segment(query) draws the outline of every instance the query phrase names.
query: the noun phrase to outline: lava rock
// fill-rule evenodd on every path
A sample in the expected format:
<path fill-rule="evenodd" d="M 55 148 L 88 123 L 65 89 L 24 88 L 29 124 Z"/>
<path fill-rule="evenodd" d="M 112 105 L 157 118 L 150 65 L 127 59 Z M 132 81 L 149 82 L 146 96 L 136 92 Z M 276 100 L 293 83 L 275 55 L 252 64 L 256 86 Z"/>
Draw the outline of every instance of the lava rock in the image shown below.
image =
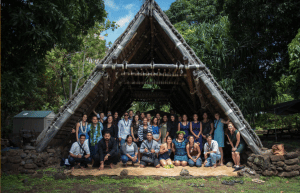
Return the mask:
<path fill-rule="evenodd" d="M 26 158 L 27 156 L 27 154 L 25 153 L 23 153 L 20 155 L 22 159 Z"/>
<path fill-rule="evenodd" d="M 252 162 L 254 161 L 254 157 L 248 157 L 247 161 Z"/>
<path fill-rule="evenodd" d="M 288 166 L 285 166 L 284 169 L 286 171 L 292 171 L 299 170 L 300 169 L 300 165 L 292 165 Z"/>
<path fill-rule="evenodd" d="M 189 176 L 189 171 L 186 169 L 182 169 L 180 173 L 181 176 Z"/>
<path fill-rule="evenodd" d="M 272 162 L 284 161 L 285 159 L 285 157 L 281 155 L 274 155 L 270 156 L 270 158 Z"/>
<path fill-rule="evenodd" d="M 27 145 L 22 148 L 25 150 L 35 150 L 35 147 L 28 145 Z"/>
<path fill-rule="evenodd" d="M 228 167 L 232 167 L 233 166 L 233 162 L 229 162 L 225 165 Z"/>
<path fill-rule="evenodd" d="M 5 164 L 7 161 L 8 160 L 7 157 L 3 157 L 2 155 L 1 160 L 1 164 Z"/>
<path fill-rule="evenodd" d="M 23 160 L 22 160 L 20 164 L 22 166 L 24 166 L 26 162 Z"/>
<path fill-rule="evenodd" d="M 33 160 L 32 159 L 28 159 L 24 162 L 27 164 L 32 164 L 33 162 Z"/>
<path fill-rule="evenodd" d="M 290 152 L 288 153 L 287 153 L 284 155 L 285 159 L 291 159 L 298 158 L 298 156 L 299 156 L 297 152 Z"/>
<path fill-rule="evenodd" d="M 278 174 L 279 173 L 275 170 L 276 171 L 273 171 L 266 170 L 262 172 L 262 175 L 267 176 L 273 176 Z"/>
<path fill-rule="evenodd" d="M 120 173 L 120 176 L 127 176 L 128 174 L 128 170 L 127 169 L 123 169 Z"/>
<path fill-rule="evenodd" d="M 16 164 L 21 162 L 22 160 L 20 156 L 15 156 L 13 157 L 9 157 L 8 160 L 9 162 L 14 163 Z"/>
<path fill-rule="evenodd" d="M 57 152 L 53 149 L 47 149 L 47 152 L 50 153 L 54 153 Z"/>
<path fill-rule="evenodd" d="M 277 163 L 273 165 L 276 165 L 280 167 L 284 167 L 285 165 L 283 161 L 277 161 L 279 162 L 275 162 Z"/>
<path fill-rule="evenodd" d="M 281 167 L 277 167 L 276 170 L 281 171 L 283 171 L 283 168 Z"/>
<path fill-rule="evenodd" d="M 33 164 L 26 164 L 25 163 L 24 168 L 29 169 L 34 169 L 38 167 L 36 165 L 32 163 Z"/>
<path fill-rule="evenodd" d="M 289 172 L 282 172 L 278 173 L 278 176 L 283 177 L 293 177 L 299 175 L 299 171 L 293 171 Z"/>
<path fill-rule="evenodd" d="M 297 164 L 299 163 L 299 159 L 298 158 L 294 158 L 294 159 L 285 160 L 284 163 L 288 165 L 292 165 Z"/>

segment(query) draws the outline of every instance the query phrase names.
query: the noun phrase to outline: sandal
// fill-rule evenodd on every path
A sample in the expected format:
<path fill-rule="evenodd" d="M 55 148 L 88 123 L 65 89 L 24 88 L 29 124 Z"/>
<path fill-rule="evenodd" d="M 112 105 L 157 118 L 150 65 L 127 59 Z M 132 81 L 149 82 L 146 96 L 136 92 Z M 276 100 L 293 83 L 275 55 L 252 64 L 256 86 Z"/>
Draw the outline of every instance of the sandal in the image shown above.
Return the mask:
<path fill-rule="evenodd" d="M 244 166 L 239 166 L 238 168 L 237 166 L 233 172 L 240 170 L 244 168 Z"/>

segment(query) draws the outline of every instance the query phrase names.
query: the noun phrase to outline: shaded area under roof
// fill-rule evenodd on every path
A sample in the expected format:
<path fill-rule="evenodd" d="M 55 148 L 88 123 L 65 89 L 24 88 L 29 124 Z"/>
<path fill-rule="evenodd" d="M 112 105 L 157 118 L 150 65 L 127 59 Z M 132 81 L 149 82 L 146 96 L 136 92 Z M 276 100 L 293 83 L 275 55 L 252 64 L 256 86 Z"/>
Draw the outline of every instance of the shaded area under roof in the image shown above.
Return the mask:
<path fill-rule="evenodd" d="M 279 115 L 286 115 L 300 113 L 300 100 L 294 100 L 292 101 L 286 102 L 277 104 L 272 107 L 268 110 L 269 113 L 273 113 Z"/>

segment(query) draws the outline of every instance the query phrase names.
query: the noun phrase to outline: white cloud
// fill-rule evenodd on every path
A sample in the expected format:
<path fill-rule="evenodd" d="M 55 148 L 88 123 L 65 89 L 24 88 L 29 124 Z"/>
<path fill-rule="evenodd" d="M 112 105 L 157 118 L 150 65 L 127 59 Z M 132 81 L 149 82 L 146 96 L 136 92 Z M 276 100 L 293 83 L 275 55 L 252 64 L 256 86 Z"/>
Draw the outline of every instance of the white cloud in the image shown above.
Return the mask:
<path fill-rule="evenodd" d="M 134 7 L 134 4 L 129 4 L 125 6 L 125 9 L 130 10 Z"/>
<path fill-rule="evenodd" d="M 121 28 L 127 25 L 133 18 L 133 14 L 130 10 L 129 14 L 123 17 L 122 16 L 119 20 L 118 19 L 116 23 L 121 27 L 119 28 Z"/>
<path fill-rule="evenodd" d="M 113 1 L 115 0 L 105 0 L 105 6 L 106 6 L 113 9 L 119 9 L 119 5 L 118 7 L 115 2 Z"/>

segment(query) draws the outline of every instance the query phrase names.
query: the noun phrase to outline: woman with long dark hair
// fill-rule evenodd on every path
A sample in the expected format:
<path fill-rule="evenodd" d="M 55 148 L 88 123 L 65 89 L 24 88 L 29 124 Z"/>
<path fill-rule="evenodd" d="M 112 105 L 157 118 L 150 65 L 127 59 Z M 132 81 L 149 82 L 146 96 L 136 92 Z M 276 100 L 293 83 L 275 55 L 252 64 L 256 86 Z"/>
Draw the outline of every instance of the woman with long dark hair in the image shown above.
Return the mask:
<path fill-rule="evenodd" d="M 158 118 L 156 117 L 154 117 L 151 122 L 152 129 L 153 135 L 153 140 L 157 141 L 160 145 L 161 143 L 161 134 L 160 127 L 158 125 Z"/>
<path fill-rule="evenodd" d="M 122 145 L 121 150 L 122 148 L 122 154 L 121 158 L 122 162 L 123 163 L 125 167 L 127 167 L 127 163 L 128 161 L 132 161 L 132 166 L 133 164 L 138 162 L 138 149 L 137 145 L 133 142 L 133 136 L 129 135 L 126 138 L 126 142 Z"/>
<path fill-rule="evenodd" d="M 84 134 L 86 136 L 85 141 L 88 141 L 89 140 L 89 136 L 88 131 L 89 133 L 87 118 L 87 114 L 83 113 L 82 117 L 82 121 L 78 122 L 76 125 L 76 141 L 80 142 L 79 141 L 81 133 L 82 134 Z"/>
<path fill-rule="evenodd" d="M 159 159 L 160 163 L 163 167 L 167 165 L 172 165 L 172 161 L 170 157 L 173 147 L 172 138 L 169 136 L 167 136 L 166 141 L 166 143 L 162 144 L 160 147 L 159 155 Z"/>
<path fill-rule="evenodd" d="M 183 131 L 185 132 L 184 139 L 188 139 L 187 138 L 189 135 L 189 122 L 187 120 L 188 118 L 186 114 L 183 114 L 182 119 L 182 121 L 178 123 L 178 131 Z"/>
<path fill-rule="evenodd" d="M 168 120 L 167 115 L 164 115 L 162 121 L 160 125 L 161 137 L 161 142 L 164 143 L 166 142 L 167 126 L 167 122 Z"/>
<path fill-rule="evenodd" d="M 175 139 L 177 136 L 176 137 L 176 133 L 178 130 L 178 123 L 175 118 L 175 116 L 173 113 L 170 117 L 170 119 L 167 124 L 167 132 L 166 136 L 170 136 L 169 135 L 173 138 L 171 139 Z"/>
<path fill-rule="evenodd" d="M 116 140 L 117 140 L 118 136 L 118 128 L 117 126 L 113 124 L 113 119 L 112 115 L 109 115 L 107 119 L 107 123 L 105 123 L 103 127 L 102 136 L 104 136 L 103 134 L 107 131 L 112 135 L 110 136 Z"/>
<path fill-rule="evenodd" d="M 190 167 L 192 167 L 196 165 L 197 167 L 201 167 L 202 163 L 202 161 L 200 157 L 201 153 L 200 147 L 199 146 L 194 140 L 194 136 L 188 136 L 188 143 L 186 147 L 187 155 L 189 158 L 188 163 Z"/>
<path fill-rule="evenodd" d="M 201 121 L 202 137 L 203 137 L 202 141 L 203 145 L 207 142 L 206 135 L 208 134 L 212 135 L 213 131 L 213 123 L 209 118 L 208 120 L 208 115 L 205 111 L 203 114 L 203 120 Z"/>
<path fill-rule="evenodd" d="M 245 142 L 242 137 L 240 133 L 235 127 L 232 122 L 229 122 L 228 124 L 228 128 L 229 132 L 227 135 L 229 141 L 232 148 L 232 158 L 234 162 L 235 163 L 234 168 L 236 168 L 236 170 L 240 169 L 240 153 L 242 153 L 245 148 L 246 147 Z"/>
<path fill-rule="evenodd" d="M 197 142 L 199 146 L 202 151 L 203 144 L 202 143 L 202 134 L 201 136 L 202 132 L 201 123 L 202 122 L 198 121 L 198 116 L 195 112 L 193 116 L 193 121 L 190 122 L 190 133 L 194 136 L 194 140 L 196 144 Z"/>
<path fill-rule="evenodd" d="M 138 130 L 140 126 L 141 125 L 142 125 L 141 121 L 139 121 L 139 116 L 137 115 L 135 115 L 131 124 L 131 134 L 133 137 L 133 141 L 136 143 L 139 148 L 141 143 L 139 142 Z"/>
<path fill-rule="evenodd" d="M 187 141 L 188 140 L 184 139 L 185 132 L 183 131 L 177 131 L 177 138 L 175 139 L 173 139 L 174 148 L 173 150 L 175 153 L 174 159 L 176 167 L 177 166 L 186 166 L 188 161 L 187 153 L 186 149 Z"/>

